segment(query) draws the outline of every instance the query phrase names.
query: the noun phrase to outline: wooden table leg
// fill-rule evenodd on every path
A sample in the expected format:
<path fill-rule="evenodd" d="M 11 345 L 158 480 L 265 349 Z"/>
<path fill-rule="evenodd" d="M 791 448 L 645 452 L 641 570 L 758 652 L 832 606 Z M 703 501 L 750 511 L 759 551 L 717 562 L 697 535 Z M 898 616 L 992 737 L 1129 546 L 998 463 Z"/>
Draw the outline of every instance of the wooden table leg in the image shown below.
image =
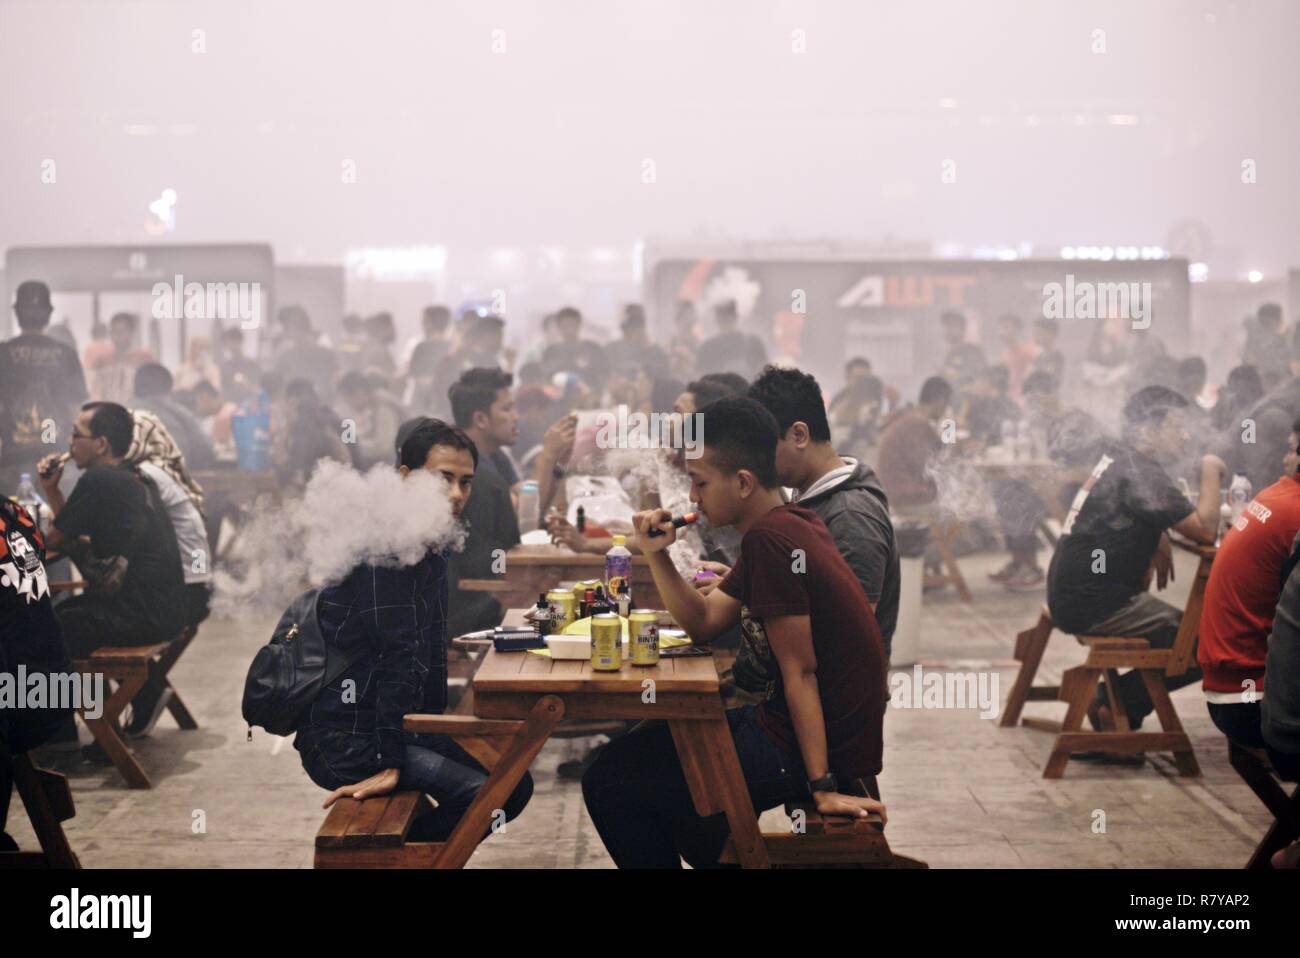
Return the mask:
<path fill-rule="evenodd" d="M 525 722 L 524 726 L 500 755 L 488 778 L 438 854 L 434 867 L 440 869 L 456 869 L 464 867 L 490 827 L 493 812 L 504 805 L 564 714 L 564 703 L 558 696 L 548 695 L 539 698 Z"/>
<path fill-rule="evenodd" d="M 168 679 L 165 683 L 172 693 L 166 707 L 181 730 L 196 730 L 200 727 Z"/>
<path fill-rule="evenodd" d="M 54 774 L 35 767 L 26 753 L 13 756 L 12 765 L 15 785 L 24 803 L 33 829 L 43 851 L 43 866 L 51 868 L 80 868 L 80 864 L 68 841 L 61 825 L 60 813 L 66 818 L 71 817 L 71 795 L 67 791 L 66 779 L 59 783 L 69 806 L 61 812 L 55 807 L 59 798 L 50 793 L 43 778 Z"/>
<path fill-rule="evenodd" d="M 133 675 L 122 678 L 103 706 L 103 714 L 98 718 L 88 718 L 82 709 L 78 711 L 87 727 L 131 788 L 138 789 L 151 789 L 152 783 L 123 739 L 118 717 L 147 681 L 147 670 L 138 675 Z"/>
<path fill-rule="evenodd" d="M 1042 612 L 1037 623 L 1029 629 L 1017 634 L 1015 651 L 1021 665 L 999 720 L 999 727 L 1015 727 L 1019 722 L 1023 708 L 1030 695 L 1031 689 L 1054 626 L 1046 612 Z"/>
<path fill-rule="evenodd" d="M 670 727 L 697 812 L 702 815 L 714 814 L 720 811 L 726 814 L 738 860 L 744 868 L 770 868 L 770 861 L 725 717 L 721 714 L 717 720 L 669 720 Z"/>

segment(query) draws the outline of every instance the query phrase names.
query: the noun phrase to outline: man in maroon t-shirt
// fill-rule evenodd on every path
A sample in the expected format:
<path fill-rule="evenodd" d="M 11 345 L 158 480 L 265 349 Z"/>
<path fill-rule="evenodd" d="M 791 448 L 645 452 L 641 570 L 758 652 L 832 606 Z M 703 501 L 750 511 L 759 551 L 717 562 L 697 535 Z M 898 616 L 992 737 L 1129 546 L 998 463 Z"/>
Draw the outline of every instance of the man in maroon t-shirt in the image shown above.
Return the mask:
<path fill-rule="evenodd" d="M 730 710 L 726 715 L 755 810 L 812 797 L 819 813 L 864 816 L 885 807 L 873 798 L 848 793 L 856 781 L 880 772 L 886 671 L 881 635 L 862 588 L 819 517 L 812 511 L 783 503 L 774 468 L 779 427 L 769 411 L 752 399 L 730 396 L 702 409 L 702 456 L 687 460 L 692 483 L 690 497 L 712 526 L 733 525 L 743 534 L 740 559 L 719 588 L 704 596 L 679 576 L 665 550 L 675 539 L 670 513 L 660 508 L 635 516 L 638 539 L 668 610 L 697 643 L 707 642 L 740 622 L 746 653 L 736 665 L 763 703 Z M 683 857 L 695 868 L 715 865 L 728 835 L 724 816 L 698 817 L 667 725 L 653 722 L 609 743 L 582 779 L 588 813 L 618 867 L 679 867 Z"/>

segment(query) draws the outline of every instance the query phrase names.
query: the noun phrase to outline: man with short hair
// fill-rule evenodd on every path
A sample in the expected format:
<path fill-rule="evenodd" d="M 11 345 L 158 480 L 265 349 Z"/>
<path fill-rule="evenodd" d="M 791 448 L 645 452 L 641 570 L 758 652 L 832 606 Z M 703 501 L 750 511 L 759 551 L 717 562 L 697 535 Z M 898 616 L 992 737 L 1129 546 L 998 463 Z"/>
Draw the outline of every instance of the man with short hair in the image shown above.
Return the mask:
<path fill-rule="evenodd" d="M 1052 376 L 1059 386 L 1065 382 L 1065 356 L 1057 346 L 1059 333 L 1059 324 L 1057 320 L 1046 317 L 1040 317 L 1033 323 L 1032 336 L 1036 352 L 1028 374 L 1043 373 Z"/>
<path fill-rule="evenodd" d="M 133 394 L 135 372 L 143 363 L 154 362 L 155 358 L 151 352 L 137 345 L 139 318 L 133 313 L 121 312 L 112 316 L 109 323 L 109 336 L 113 349 L 112 355 L 91 370 L 90 383 L 91 397 L 98 401 L 111 402 L 125 405 L 129 403 Z"/>
<path fill-rule="evenodd" d="M 606 359 L 611 367 L 634 365 L 642 369 L 649 380 L 666 374 L 668 370 L 668 360 L 666 352 L 660 347 L 651 342 L 647 334 L 645 310 L 639 303 L 630 303 L 625 308 L 621 324 L 622 338 L 605 346 Z"/>
<path fill-rule="evenodd" d="M 503 447 L 514 443 L 518 435 L 517 417 L 511 392 L 512 376 L 498 368 L 479 368 L 466 371 L 448 392 L 456 425 L 474 441 L 479 453 L 474 494 L 461 517 L 469 530 L 463 551 L 452 555 L 449 573 L 452 603 L 448 626 L 453 636 L 497 625 L 504 616 L 504 609 L 491 593 L 459 590 L 461 578 L 491 578 L 501 573 L 495 552 L 508 550 L 519 543 L 521 532 L 511 494 L 512 479 L 502 468 Z"/>
<path fill-rule="evenodd" d="M 1195 508 L 1160 463 L 1180 461 L 1191 439 L 1186 423 L 1187 400 L 1167 387 L 1150 386 L 1131 396 L 1123 411 L 1125 430 L 1123 440 L 1102 440 L 1097 464 L 1074 498 L 1048 569 L 1047 602 L 1056 627 L 1070 634 L 1145 638 L 1154 649 L 1172 648 L 1183 612 L 1147 592 L 1153 576 L 1162 590 L 1172 574 L 1172 552 L 1166 529 L 1200 542 L 1214 543 L 1219 523 L 1220 485 L 1225 466 L 1219 456 L 1205 455 L 1201 460 L 1198 504 Z M 1153 709 L 1140 672 L 1132 670 L 1120 677 L 1115 690 L 1134 730 Z M 1095 728 L 1105 725 L 1108 708 L 1102 683 L 1088 715 Z M 1166 687 L 1172 691 L 1200 678 L 1200 670 L 1192 667 L 1180 676 L 1166 679 Z"/>
<path fill-rule="evenodd" d="M 0 496 L 15 492 L 21 474 L 35 472 L 35 463 L 50 450 L 45 439 L 54 439 L 48 427 L 52 424 L 59 429 L 74 416 L 77 408 L 87 397 L 87 386 L 76 351 L 46 335 L 53 306 L 48 287 L 40 281 L 25 281 L 18 285 L 13 306 L 19 329 L 19 335 L 0 344 Z"/>
<path fill-rule="evenodd" d="M 312 782 L 331 792 L 323 804 L 327 809 L 340 798 L 366 799 L 402 789 L 420 791 L 436 800 L 436 808 L 413 822 L 410 839 L 444 843 L 487 780 L 488 770 L 447 735 L 405 732 L 403 720 L 410 713 L 441 714 L 448 703 L 447 672 L 448 639 L 456 633 L 448 627 L 448 550 L 429 550 L 417 563 L 398 567 L 365 564 L 355 567 L 341 583 L 321 589 L 317 601 L 320 630 L 328 646 L 342 650 L 367 649 L 318 694 L 297 730 L 294 745 Z M 464 506 L 478 494 L 475 472 L 480 460 L 473 441 L 462 431 L 436 419 L 422 418 L 403 423 L 396 437 L 397 469 L 404 478 L 423 470 L 444 479 L 453 517 L 463 516 Z M 528 802 L 534 785 L 526 773 L 501 808 L 507 821 L 515 818 Z"/>
<path fill-rule="evenodd" d="M 451 311 L 444 305 L 429 305 L 422 312 L 422 330 L 425 337 L 414 346 L 407 368 L 407 376 L 411 383 L 410 403 L 413 410 L 433 414 L 440 413 L 445 402 L 445 393 L 439 390 L 437 379 L 441 365 L 448 354 L 450 347 L 447 332 L 451 319 Z"/>
<path fill-rule="evenodd" d="M 221 333 L 218 365 L 221 375 L 221 390 L 226 399 L 238 405 L 257 398 L 260 389 L 262 372 L 257 360 L 244 355 L 244 334 L 239 327 L 231 327 Z"/>
<path fill-rule="evenodd" d="M 934 502 L 938 493 L 937 486 L 926 469 L 944 447 L 938 432 L 938 423 L 947 415 L 954 391 L 947 381 L 939 377 L 930 377 L 922 386 L 917 405 L 894 416 L 886 425 L 882 433 L 877 462 L 880 480 L 895 511 L 924 507 Z"/>
<path fill-rule="evenodd" d="M 332 396 L 332 388 L 338 372 L 338 358 L 333 350 L 321 344 L 308 313 L 302 306 L 288 305 L 279 311 L 279 317 L 285 338 L 285 344 L 276 359 L 274 368 L 287 381 L 297 378 L 311 380 L 326 403 Z"/>
<path fill-rule="evenodd" d="M 858 579 L 878 620 L 887 663 L 899 609 L 900 570 L 899 559 L 886 494 L 874 471 L 867 463 L 840 456 L 832 444 L 830 429 L 821 389 L 814 377 L 798 370 L 767 366 L 751 386 L 748 395 L 759 402 L 776 418 L 780 437 L 776 449 L 776 465 L 779 482 L 795 490 L 794 502 L 817 513 L 827 526 L 839 550 Z"/>
<path fill-rule="evenodd" d="M 752 334 L 739 330 L 739 315 L 737 303 L 733 300 L 727 300 L 717 304 L 714 311 L 714 317 L 718 332 L 700 345 L 694 368 L 700 373 L 733 372 L 747 379 L 752 379 L 767 362 L 767 350 L 760 338 Z"/>
<path fill-rule="evenodd" d="M 948 347 L 940 373 L 959 395 L 972 384 L 986 363 L 985 353 L 979 344 L 967 340 L 968 323 L 964 314 L 956 311 L 948 311 L 941 314 L 940 321 L 943 339 Z"/>
<path fill-rule="evenodd" d="M 692 479 L 691 499 L 712 525 L 735 525 L 743 536 L 741 558 L 720 586 L 704 597 L 681 577 L 665 551 L 677 537 L 668 509 L 639 512 L 634 519 L 639 542 L 668 611 L 697 642 L 705 643 L 740 622 L 753 656 L 737 660 L 736 679 L 751 681 L 763 704 L 727 710 L 728 725 L 754 808 L 759 812 L 791 800 L 812 800 L 820 813 L 863 817 L 885 809 L 876 799 L 841 791 L 880 773 L 886 671 L 879 629 L 863 590 L 821 520 L 810 510 L 784 503 L 776 474 L 777 423 L 761 404 L 744 396 L 720 400 L 703 410 L 703 453 L 687 465 Z M 648 722 L 607 745 L 582 779 L 587 810 L 614 863 L 621 868 L 679 868 L 682 857 L 695 868 L 715 866 L 729 834 L 724 815 L 698 816 L 668 725 Z M 651 528 L 664 534 L 649 538 Z"/>
<path fill-rule="evenodd" d="M 394 434 L 404 417 L 403 409 L 385 392 L 377 389 L 371 379 L 364 374 L 354 370 L 344 374 L 338 382 L 336 391 L 340 401 L 340 412 L 351 419 L 354 426 L 355 461 L 359 468 L 366 469 L 384 460 L 388 454 L 388 437 Z"/>
<path fill-rule="evenodd" d="M 79 551 L 78 539 L 89 536 L 89 558 L 76 558 L 93 585 L 87 592 L 62 601 L 57 608 L 70 654 L 78 660 L 103 645 L 137 646 L 170 642 L 177 637 L 186 620 L 184 584 L 177 540 L 156 487 L 125 459 L 132 445 L 134 424 L 131 412 L 116 403 L 88 402 L 77 417 L 69 443 L 71 457 L 83 473 L 66 501 L 58 486 L 64 470 L 55 453 L 40 462 L 39 479 L 54 517 L 46 546 L 60 551 Z"/>
<path fill-rule="evenodd" d="M 141 409 L 154 414 L 163 424 L 191 469 L 211 469 L 216 463 L 216 453 L 212 442 L 195 415 L 173 396 L 173 378 L 166 368 L 156 363 L 145 363 L 137 369 L 134 382 L 134 398 L 130 404 L 132 409 Z"/>

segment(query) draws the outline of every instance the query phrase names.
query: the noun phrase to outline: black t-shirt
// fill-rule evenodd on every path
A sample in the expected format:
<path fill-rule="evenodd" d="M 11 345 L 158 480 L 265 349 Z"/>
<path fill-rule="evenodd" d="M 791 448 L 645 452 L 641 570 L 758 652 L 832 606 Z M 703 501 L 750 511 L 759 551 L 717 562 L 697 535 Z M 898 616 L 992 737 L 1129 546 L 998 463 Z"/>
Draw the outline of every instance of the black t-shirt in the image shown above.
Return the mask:
<path fill-rule="evenodd" d="M 11 464 L 33 461 L 51 449 L 42 442 L 45 419 L 53 420 L 61 437 L 80 403 L 84 402 L 88 395 L 82 367 L 75 351 L 63 343 L 43 334 L 24 333 L 0 345 L 0 461 Z"/>
<path fill-rule="evenodd" d="M 127 613 L 137 617 L 150 639 L 169 642 L 184 623 L 183 575 L 176 537 L 157 495 L 131 467 L 124 465 L 95 465 L 86 470 L 53 523 L 69 539 L 88 534 L 95 557 L 123 556 L 129 564 L 117 598 Z"/>
<path fill-rule="evenodd" d="M 1086 634 L 1089 628 L 1117 611 L 1143 589 L 1143 580 L 1162 533 L 1189 515 L 1194 509 L 1187 497 L 1157 462 L 1123 443 L 1105 442 L 1090 476 L 1078 491 L 1065 521 L 1048 572 L 1047 591 L 1048 603 L 1054 623 L 1063 631 Z"/>
<path fill-rule="evenodd" d="M 490 456 L 482 456 L 479 461 L 469 498 L 461 512 L 461 522 L 469 529 L 463 550 L 451 554 L 448 577 L 450 594 L 447 628 L 450 637 L 500 624 L 504 610 L 491 593 L 459 590 L 461 578 L 493 578 L 501 575 L 501 566 L 495 562 L 494 550 L 508 550 L 520 542 L 520 532 L 509 489 Z"/>
<path fill-rule="evenodd" d="M 71 668 L 63 643 L 60 624 L 53 610 L 44 563 L 44 543 L 29 514 L 15 503 L 0 500 L 0 672 L 17 677 L 19 665 L 23 666 L 28 674 L 66 672 Z M 59 720 L 64 712 L 51 709 L 9 708 L 0 706 L 0 742 L 15 751 L 25 751 L 48 739 L 48 727 Z"/>

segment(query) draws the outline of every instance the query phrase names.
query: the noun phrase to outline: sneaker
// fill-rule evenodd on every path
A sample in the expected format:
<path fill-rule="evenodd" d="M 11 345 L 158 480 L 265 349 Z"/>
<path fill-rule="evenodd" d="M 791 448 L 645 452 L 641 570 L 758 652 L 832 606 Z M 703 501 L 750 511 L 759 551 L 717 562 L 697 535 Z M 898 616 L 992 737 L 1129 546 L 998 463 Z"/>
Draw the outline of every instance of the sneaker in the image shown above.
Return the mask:
<path fill-rule="evenodd" d="M 1002 581 L 1004 588 L 1014 591 L 1028 591 L 1040 588 L 1046 579 L 1042 570 L 1036 567 L 1020 567 L 1015 573 Z"/>
<path fill-rule="evenodd" d="M 157 692 L 146 685 L 132 702 L 132 716 L 124 731 L 129 737 L 138 738 L 149 735 L 161 716 L 172 697 L 172 690 L 164 684 Z"/>
<path fill-rule="evenodd" d="M 988 578 L 995 582 L 1004 582 L 1014 577 L 1019 570 L 1019 565 L 1015 560 L 1011 560 L 1000 569 L 988 573 Z"/>

